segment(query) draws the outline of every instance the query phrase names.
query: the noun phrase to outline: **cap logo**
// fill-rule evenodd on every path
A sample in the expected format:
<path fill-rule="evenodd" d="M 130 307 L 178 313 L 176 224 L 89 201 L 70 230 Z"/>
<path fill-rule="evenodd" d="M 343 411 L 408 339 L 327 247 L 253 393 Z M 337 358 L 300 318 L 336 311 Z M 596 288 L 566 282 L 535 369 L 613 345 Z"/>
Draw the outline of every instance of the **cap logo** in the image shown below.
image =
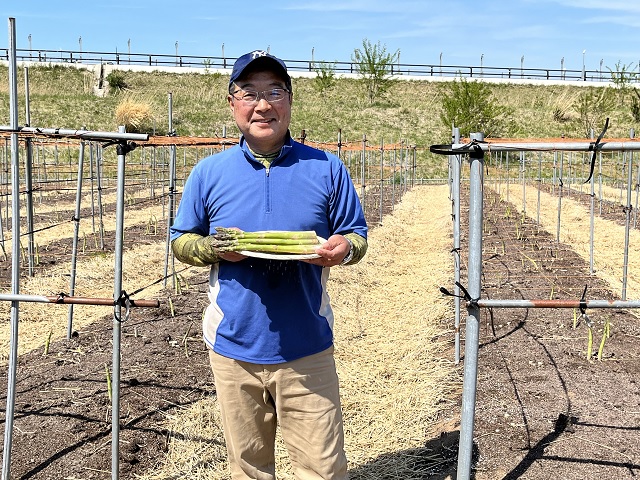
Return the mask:
<path fill-rule="evenodd" d="M 262 50 L 256 50 L 251 53 L 252 60 L 254 60 L 254 59 L 268 55 L 268 53 Z"/>

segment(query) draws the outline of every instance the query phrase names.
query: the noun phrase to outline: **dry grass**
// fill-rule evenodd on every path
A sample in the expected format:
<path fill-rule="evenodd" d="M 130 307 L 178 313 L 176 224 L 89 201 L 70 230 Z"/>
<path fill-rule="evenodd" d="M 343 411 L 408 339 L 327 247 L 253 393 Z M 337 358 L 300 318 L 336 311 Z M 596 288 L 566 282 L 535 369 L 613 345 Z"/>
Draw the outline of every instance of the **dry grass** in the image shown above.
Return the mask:
<path fill-rule="evenodd" d="M 320 141 L 336 140 L 338 129 L 342 129 L 343 140 L 360 140 L 364 134 L 375 144 L 395 142 L 401 139 L 422 148 L 449 141 L 451 127 L 440 122 L 441 98 L 438 83 L 427 80 L 401 80 L 395 83 L 386 96 L 377 100 L 372 106 L 367 103 L 362 85 L 355 79 L 338 79 L 334 87 L 320 94 L 313 87 L 313 78 L 293 78 L 294 106 L 291 129 L 295 136 L 305 129 L 309 139 Z M 174 126 L 180 135 L 216 136 L 226 127 L 229 135 L 238 134 L 225 100 L 228 76 L 215 73 L 204 73 L 122 72 L 129 90 L 159 108 L 153 110 L 157 125 L 167 125 L 167 93 L 172 91 L 174 104 Z M 30 75 L 32 120 L 33 126 L 75 128 L 83 126 L 96 130 L 110 131 L 116 128 L 113 112 L 118 101 L 118 96 L 95 97 L 87 92 L 91 81 L 88 72 L 60 66 L 35 68 Z M 508 134 L 515 137 L 556 137 L 562 134 L 575 137 L 583 137 L 582 127 L 575 109 L 575 99 L 585 88 L 569 85 L 489 85 L 498 103 L 513 109 L 513 128 Z M 607 115 L 611 117 L 608 137 L 624 137 L 634 125 L 627 107 L 620 102 L 612 113 L 602 114 L 601 125 Z M 7 84 L 8 76 L 7 68 L 0 65 L 0 105 L 8 104 L 8 96 L 3 86 Z M 3 116 L 4 109 L 0 109 L 0 124 Z"/>
<path fill-rule="evenodd" d="M 117 124 L 126 126 L 126 132 L 152 132 L 154 120 L 155 119 L 153 105 L 148 101 L 135 94 L 125 93 L 115 109 L 115 119 Z"/>
<path fill-rule="evenodd" d="M 383 226 L 371 231 L 369 252 L 361 263 L 353 267 L 333 269 L 329 287 L 336 316 L 336 358 L 341 387 L 346 437 L 346 447 L 352 479 L 407 479 L 421 476 L 411 465 L 412 449 L 423 447 L 427 441 L 438 434 L 442 411 L 456 401 L 460 387 L 459 370 L 446 355 L 452 335 L 450 326 L 451 304 L 439 294 L 438 287 L 451 281 L 453 264 L 450 255 L 450 220 L 446 186 L 417 188 L 407 193 L 393 215 L 385 217 Z M 148 480 L 178 478 L 189 480 L 229 479 L 216 399 L 208 398 L 167 419 L 166 428 L 172 432 L 169 452 L 162 468 L 141 478 Z M 279 479 L 293 479 L 284 445 L 279 438 L 277 452 Z"/>
<path fill-rule="evenodd" d="M 42 347 L 51 331 L 53 339 L 65 337 L 67 329 L 67 306 L 27 302 L 21 302 L 19 311 L 20 325 L 18 351 L 22 353 Z M 164 275 L 165 237 L 159 235 L 157 244 L 136 247 L 123 253 L 123 288 L 129 292 L 151 284 Z M 77 265 L 75 296 L 106 298 L 113 298 L 113 282 L 115 258 L 112 251 L 101 255 L 79 258 Z M 48 269 L 45 276 L 37 276 L 24 279 L 20 288 L 20 294 L 49 295 L 56 295 L 60 292 L 69 292 L 69 273 L 71 269 L 70 261 L 61 261 Z M 74 309 L 74 329 L 78 330 L 85 326 L 111 313 L 111 307 L 76 305 Z M 46 246 L 63 238 L 71 238 L 73 234 L 73 223 L 65 223 L 36 234 L 36 241 L 42 255 L 46 255 Z M 148 223 L 151 214 L 160 217 L 160 206 L 140 209 L 128 208 L 124 226 L 129 226 Z M 0 362 L 4 362 L 8 359 L 10 326 L 7 321 L 0 326 Z M 144 290 L 137 298 L 156 298 L 162 287 L 162 283 Z M 115 231 L 115 216 L 105 216 L 105 231 Z M 0 310 L 5 318 L 10 318 L 11 302 L 0 302 Z M 84 229 L 90 228 L 90 220 L 81 221 L 81 236 Z M 11 242 L 5 242 L 5 247 L 10 252 Z"/>

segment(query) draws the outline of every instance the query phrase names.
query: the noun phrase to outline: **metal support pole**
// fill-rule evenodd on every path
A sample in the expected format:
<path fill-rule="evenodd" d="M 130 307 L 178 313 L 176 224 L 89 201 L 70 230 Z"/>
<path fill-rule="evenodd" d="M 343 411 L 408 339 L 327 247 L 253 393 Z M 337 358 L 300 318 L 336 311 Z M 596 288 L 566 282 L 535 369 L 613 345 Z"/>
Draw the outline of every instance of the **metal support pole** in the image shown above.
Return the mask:
<path fill-rule="evenodd" d="M 458 285 L 460 278 L 460 185 L 461 155 L 453 155 L 449 157 L 451 165 L 451 188 L 453 224 L 453 245 L 454 267 L 454 293 L 457 297 L 454 297 L 454 313 L 455 337 L 454 344 L 456 366 L 460 361 L 460 320 L 461 314 L 460 289 Z M 452 132 L 454 144 L 458 143 L 460 139 L 460 128 L 454 127 Z"/>
<path fill-rule="evenodd" d="M 520 161 L 521 159 L 520 166 L 521 170 L 522 192 L 522 198 L 523 196 L 522 205 L 522 215 L 526 215 L 527 211 L 526 206 L 526 162 L 525 151 L 520 152 Z"/>
<path fill-rule="evenodd" d="M 380 150 L 380 175 L 381 173 L 380 182 L 380 188 L 379 209 L 379 221 L 382 225 L 383 214 L 384 192 L 384 140 L 382 140 Z"/>
<path fill-rule="evenodd" d="M 466 480 L 470 479 L 473 448 L 473 434 L 475 410 L 479 341 L 479 332 L 480 310 L 477 304 L 472 303 L 467 307 L 468 315 L 466 321 L 464 369 L 461 420 L 457 476 L 457 480 Z M 472 299 L 480 299 L 482 265 L 482 226 L 483 204 L 483 166 L 484 154 L 481 149 L 470 153 L 469 233 L 468 291 Z M 480 133 L 471 134 L 472 139 L 483 140 L 484 136 Z"/>
<path fill-rule="evenodd" d="M 366 144 L 367 142 L 366 135 L 363 135 L 362 144 L 361 167 L 361 197 L 363 208 L 366 204 L 366 182 L 365 178 L 366 166 Z"/>
<path fill-rule="evenodd" d="M 84 140 L 92 140 L 125 141 L 129 140 L 134 141 L 145 141 L 149 139 L 149 134 L 140 134 L 120 132 L 105 132 L 80 129 L 49 128 L 27 127 L 21 127 L 17 125 L 15 127 L 9 126 L 0 126 L 0 131 L 28 133 L 39 135 L 59 137 L 69 137 L 78 138 Z"/>
<path fill-rule="evenodd" d="M 103 178 L 102 171 L 102 164 L 103 160 L 102 153 L 102 146 L 98 146 L 96 152 L 95 163 L 98 210 L 98 225 L 101 251 L 105 249 L 105 240 L 104 217 L 104 206 L 102 196 L 102 182 Z"/>
<path fill-rule="evenodd" d="M 15 131 L 18 126 L 18 109 L 15 38 L 16 40 L 15 18 L 9 18 L 9 51 L 10 55 L 9 66 L 10 120 L 10 125 L 14 131 L 11 135 L 12 214 L 12 294 L 19 294 L 20 280 L 20 226 L 19 177 L 18 135 Z M 12 301 L 10 322 L 11 328 L 9 362 L 7 384 L 7 393 L 2 472 L 2 480 L 10 480 L 11 446 L 12 448 L 16 387 L 16 378 L 18 351 L 19 301 Z"/>
<path fill-rule="evenodd" d="M 537 225 L 540 225 L 540 220 L 541 200 L 542 178 L 542 154 L 543 153 L 539 152 L 538 157 L 538 181 L 537 198 L 536 221 Z"/>
<path fill-rule="evenodd" d="M 120 397 L 121 325 L 121 306 L 118 300 L 122 291 L 122 258 L 124 235 L 124 212 L 125 190 L 125 162 L 128 145 L 124 143 L 117 145 L 117 192 L 116 215 L 115 250 L 114 281 L 114 303 L 113 336 L 112 379 L 112 429 L 111 433 L 112 449 L 112 480 L 119 480 L 119 469 Z M 120 126 L 118 131 L 123 134 L 126 127 Z"/>
<path fill-rule="evenodd" d="M 170 253 L 170 229 L 174 222 L 175 216 L 175 202 L 176 180 L 176 145 L 170 145 L 170 152 L 169 177 L 169 187 L 167 221 L 166 246 L 165 257 L 164 280 L 164 286 L 166 286 L 169 269 L 169 263 L 172 263 L 171 270 L 174 271 L 173 257 Z M 174 135 L 172 118 L 173 112 L 172 93 L 168 93 L 169 113 L 169 134 Z M 175 287 L 175 279 L 172 274 L 172 286 Z"/>
<path fill-rule="evenodd" d="M 632 197 L 633 167 L 633 152 L 627 152 L 628 158 L 627 172 L 628 176 L 627 183 L 627 198 L 625 210 L 625 227 L 624 250 L 623 270 L 622 281 L 622 291 L 621 296 L 622 300 L 626 300 L 627 291 L 628 269 L 629 240 L 630 234 L 630 224 L 632 204 L 631 205 Z M 631 134 L 631 138 L 635 137 L 632 129 Z"/>
<path fill-rule="evenodd" d="M 34 252 L 35 248 L 34 235 L 33 203 L 32 172 L 32 144 L 30 139 L 25 140 L 25 176 L 27 231 L 28 272 L 29 277 L 34 275 Z M 30 107 L 29 80 L 28 69 L 26 66 L 24 69 L 25 95 L 25 103 L 26 125 L 30 125 L 31 120 L 30 113 Z"/>
<path fill-rule="evenodd" d="M 552 300 L 546 299 L 533 300 L 501 299 L 481 299 L 476 302 L 478 307 L 483 308 L 572 308 L 577 309 L 581 308 L 590 309 L 617 309 L 640 308 L 640 300 L 633 300 L 629 301 L 619 300 L 598 300 L 568 299 L 556 299 Z"/>
<path fill-rule="evenodd" d="M 84 159 L 85 143 L 83 140 L 80 144 L 77 175 L 77 184 L 75 210 L 73 219 L 74 223 L 74 232 L 72 244 L 72 250 L 69 295 L 74 296 L 76 279 L 77 261 L 81 209 L 82 191 L 83 173 Z M 74 305 L 70 304 L 68 310 L 67 335 L 67 339 L 71 339 L 73 328 L 73 319 Z"/>
<path fill-rule="evenodd" d="M 560 153 L 560 157 L 559 178 L 558 176 L 559 184 L 558 204 L 557 211 L 557 221 L 556 242 L 560 243 L 561 218 L 562 203 L 563 191 L 563 180 L 564 158 L 564 153 Z"/>
<path fill-rule="evenodd" d="M 32 168 L 33 148 L 31 139 L 26 139 L 25 144 L 25 179 L 26 201 L 27 238 L 28 266 L 28 274 L 30 277 L 34 275 L 35 262 L 34 258 L 35 254 L 34 227 L 34 219 L 33 214 L 34 210 L 33 203 L 33 191 Z"/>

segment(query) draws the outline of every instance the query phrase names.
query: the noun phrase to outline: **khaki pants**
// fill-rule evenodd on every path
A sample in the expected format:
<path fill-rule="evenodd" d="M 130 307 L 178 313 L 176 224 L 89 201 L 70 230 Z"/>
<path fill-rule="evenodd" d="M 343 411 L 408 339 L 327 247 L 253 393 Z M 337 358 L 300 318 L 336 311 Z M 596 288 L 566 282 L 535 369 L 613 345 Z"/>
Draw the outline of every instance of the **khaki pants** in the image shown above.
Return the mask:
<path fill-rule="evenodd" d="M 300 480 L 324 479 L 339 480 L 347 479 L 347 463 L 344 451 L 344 438 L 337 377 L 332 347 L 323 352 L 290 362 L 273 365 L 254 364 L 230 359 L 210 351 L 210 359 L 222 413 L 222 420 L 232 478 L 236 479 L 275 480 L 275 456 L 274 452 L 276 423 L 280 425 L 282 437 L 286 445 L 296 478 Z"/>

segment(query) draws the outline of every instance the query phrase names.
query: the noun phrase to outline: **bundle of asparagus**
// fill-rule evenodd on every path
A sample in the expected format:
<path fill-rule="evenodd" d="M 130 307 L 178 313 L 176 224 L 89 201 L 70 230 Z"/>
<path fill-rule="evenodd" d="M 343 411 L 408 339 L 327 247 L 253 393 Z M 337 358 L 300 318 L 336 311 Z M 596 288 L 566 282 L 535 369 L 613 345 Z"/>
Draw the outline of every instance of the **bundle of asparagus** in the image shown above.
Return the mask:
<path fill-rule="evenodd" d="M 314 247 L 320 245 L 317 235 L 314 231 L 261 231 L 249 232 L 221 227 L 216 227 L 216 234 L 212 236 L 211 242 L 213 246 L 221 252 L 242 251 L 247 251 L 269 253 L 296 254 L 315 254 Z"/>

